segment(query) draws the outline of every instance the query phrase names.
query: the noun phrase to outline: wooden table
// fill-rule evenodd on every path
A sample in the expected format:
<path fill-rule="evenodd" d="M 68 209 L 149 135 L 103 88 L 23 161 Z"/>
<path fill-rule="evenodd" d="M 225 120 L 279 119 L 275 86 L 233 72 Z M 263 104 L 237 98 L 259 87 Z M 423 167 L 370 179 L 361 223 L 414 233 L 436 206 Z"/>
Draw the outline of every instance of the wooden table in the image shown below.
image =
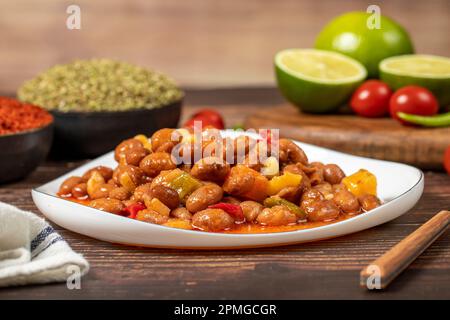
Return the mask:
<path fill-rule="evenodd" d="M 450 177 L 443 173 L 425 172 L 425 191 L 423 197 L 413 210 L 389 223 L 351 235 L 313 243 L 261 249 L 221 251 L 164 250 L 129 247 L 99 241 L 54 226 L 72 247 L 76 251 L 84 255 L 91 264 L 91 272 L 81 280 L 81 290 L 68 290 L 65 284 L 56 284 L 0 289 L 0 300 L 17 298 L 34 299 L 88 299 L 92 298 L 113 299 L 323 299 L 330 299 L 450 299 L 450 232 L 446 232 L 399 277 L 387 290 L 380 292 L 370 292 L 358 286 L 359 273 L 362 268 L 394 245 L 440 210 L 450 208 Z M 198 107 L 213 104 L 224 114 L 229 124 L 241 123 L 246 115 L 256 109 L 245 104 L 260 103 L 262 109 L 282 100 L 274 89 L 231 89 L 227 90 L 189 90 L 184 118 Z M 2 186 L 0 190 L 0 200 L 28 210 L 37 211 L 31 199 L 30 189 L 56 177 L 78 166 L 81 162 L 46 162 L 24 181 Z"/>

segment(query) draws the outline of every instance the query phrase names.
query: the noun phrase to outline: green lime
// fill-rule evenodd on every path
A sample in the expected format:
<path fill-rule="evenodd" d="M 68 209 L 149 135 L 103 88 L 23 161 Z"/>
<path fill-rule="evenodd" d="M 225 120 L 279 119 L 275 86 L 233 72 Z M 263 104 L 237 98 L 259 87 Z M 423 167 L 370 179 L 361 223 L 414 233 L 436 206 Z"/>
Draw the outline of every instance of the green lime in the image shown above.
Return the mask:
<path fill-rule="evenodd" d="M 315 47 L 319 49 L 336 51 L 352 57 L 362 63 L 366 68 L 370 77 L 378 77 L 378 65 L 381 60 L 392 56 L 413 53 L 414 51 L 412 43 L 408 34 L 398 23 L 384 16 L 379 15 L 379 30 L 374 23 L 376 18 L 371 14 L 363 12 L 352 12 L 339 16 L 326 25 L 317 37 Z"/>
<path fill-rule="evenodd" d="M 275 57 L 275 71 L 279 89 L 286 98 L 290 102 L 299 107 L 302 111 L 314 113 L 323 113 L 335 110 L 345 102 L 354 90 L 366 77 L 367 73 L 363 65 L 351 58 L 335 52 L 312 49 L 287 49 L 277 53 Z"/>
<path fill-rule="evenodd" d="M 379 66 L 381 79 L 389 85 L 392 89 L 396 90 L 404 86 L 411 85 L 418 85 L 429 89 L 437 98 L 441 106 L 445 106 L 450 105 L 450 58 L 428 55 L 404 55 L 395 57 L 388 58 L 382 61 Z"/>

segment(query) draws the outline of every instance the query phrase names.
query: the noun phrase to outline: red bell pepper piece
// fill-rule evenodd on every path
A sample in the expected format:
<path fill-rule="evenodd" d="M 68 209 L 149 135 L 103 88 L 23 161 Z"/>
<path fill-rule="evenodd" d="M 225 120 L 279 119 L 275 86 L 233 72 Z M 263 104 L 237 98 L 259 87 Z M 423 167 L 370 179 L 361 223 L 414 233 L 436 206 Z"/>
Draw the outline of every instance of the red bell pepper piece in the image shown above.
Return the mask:
<path fill-rule="evenodd" d="M 221 209 L 228 213 L 230 215 L 237 221 L 234 222 L 240 223 L 241 221 L 241 223 L 245 221 L 245 217 L 243 213 L 242 209 L 239 204 L 223 203 L 216 203 L 218 204 L 211 205 L 207 208 L 217 209 Z"/>
<path fill-rule="evenodd" d="M 143 203 L 139 202 L 130 205 L 125 208 L 124 211 L 127 215 L 128 217 L 132 219 L 136 219 L 137 213 L 142 210 L 146 209 L 146 207 Z"/>
<path fill-rule="evenodd" d="M 272 135 L 271 129 L 267 129 L 267 130 L 261 132 L 260 135 L 263 138 L 258 140 L 259 141 L 266 141 L 267 145 L 271 145 Z"/>

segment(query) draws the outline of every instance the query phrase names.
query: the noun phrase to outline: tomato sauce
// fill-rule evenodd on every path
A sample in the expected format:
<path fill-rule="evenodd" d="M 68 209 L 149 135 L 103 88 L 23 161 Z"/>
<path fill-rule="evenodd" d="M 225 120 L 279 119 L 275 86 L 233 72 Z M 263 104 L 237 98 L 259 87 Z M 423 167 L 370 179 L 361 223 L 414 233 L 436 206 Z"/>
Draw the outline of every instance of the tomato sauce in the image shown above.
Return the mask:
<path fill-rule="evenodd" d="M 298 223 L 294 225 L 274 226 L 264 226 L 259 224 L 249 223 L 236 224 L 233 229 L 220 231 L 219 233 L 234 234 L 245 234 L 268 233 L 273 233 L 293 231 L 309 229 L 323 226 L 346 220 L 356 215 L 350 215 L 342 215 L 337 219 L 331 221 L 325 222 L 309 222 Z M 168 222 L 162 224 L 165 226 L 189 230 L 195 230 L 188 221 L 176 218 L 169 218 Z M 90 199 L 78 199 L 71 197 L 64 198 L 64 199 L 84 205 L 88 206 Z"/>

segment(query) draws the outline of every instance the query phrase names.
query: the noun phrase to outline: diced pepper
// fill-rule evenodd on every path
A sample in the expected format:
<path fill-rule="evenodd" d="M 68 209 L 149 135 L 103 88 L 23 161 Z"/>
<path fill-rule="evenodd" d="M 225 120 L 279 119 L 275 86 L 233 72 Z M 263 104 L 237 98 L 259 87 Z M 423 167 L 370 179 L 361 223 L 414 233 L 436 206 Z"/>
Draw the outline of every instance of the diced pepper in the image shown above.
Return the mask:
<path fill-rule="evenodd" d="M 375 175 L 364 169 L 360 169 L 360 170 L 353 174 L 344 178 L 342 181 L 346 188 L 357 197 L 368 194 L 377 196 L 377 180 Z"/>
<path fill-rule="evenodd" d="M 269 181 L 268 188 L 268 195 L 274 195 L 281 191 L 283 189 L 287 187 L 296 187 L 300 185 L 302 180 L 302 176 L 298 174 L 290 173 L 292 172 L 284 172 L 283 175 L 274 177 Z"/>
<path fill-rule="evenodd" d="M 119 181 L 121 185 L 127 189 L 128 191 L 132 192 L 135 190 L 136 186 L 136 185 L 128 172 L 123 172 L 119 177 Z"/>
<path fill-rule="evenodd" d="M 243 194 L 242 193 L 242 197 L 259 202 L 266 198 L 267 196 L 268 183 L 268 179 L 258 172 L 249 168 L 246 168 L 249 170 L 250 174 L 253 174 L 254 178 L 254 182 L 252 188 L 247 192 Z"/>
<path fill-rule="evenodd" d="M 141 134 L 134 136 L 134 139 L 138 140 L 143 144 L 144 148 L 150 151 L 152 150 L 150 141 L 149 140 L 145 135 Z"/>
<path fill-rule="evenodd" d="M 191 222 L 188 220 L 181 219 L 177 219 L 173 218 L 174 219 L 169 219 L 169 221 L 163 224 L 165 226 L 182 229 L 191 230 L 192 228 Z"/>
<path fill-rule="evenodd" d="M 243 198 L 256 201 L 263 201 L 267 196 L 267 188 L 268 182 L 267 178 L 260 173 L 244 165 L 239 164 L 231 168 L 230 174 L 227 177 L 224 184 L 223 188 L 226 193 L 231 191 L 228 189 L 233 189 L 231 193 L 235 195 L 238 195 Z M 242 176 L 250 176 L 254 179 L 250 182 L 245 185 L 246 186 L 236 185 L 241 182 L 236 183 L 235 180 L 239 181 Z M 240 189 L 236 191 L 236 187 Z"/>
<path fill-rule="evenodd" d="M 228 213 L 230 215 L 237 221 L 234 222 L 243 222 L 245 221 L 245 217 L 242 210 L 241 206 L 237 204 L 225 203 L 216 203 L 218 204 L 210 205 L 209 208 L 216 209 L 221 209 Z"/>
<path fill-rule="evenodd" d="M 303 210 L 303 209 L 291 202 L 277 196 L 272 196 L 270 197 L 265 199 L 264 202 L 264 206 L 270 208 L 277 205 L 281 205 L 286 207 L 292 212 L 298 216 L 299 218 L 304 219 L 306 218 L 306 214 Z"/>
<path fill-rule="evenodd" d="M 129 218 L 136 219 L 137 213 L 142 210 L 146 209 L 146 207 L 143 203 L 139 202 L 127 206 L 124 210 L 124 211 L 127 215 Z"/>
<path fill-rule="evenodd" d="M 105 184 L 105 181 L 102 175 L 97 171 L 93 171 L 90 177 L 87 182 L 87 192 L 89 196 L 92 196 L 96 189 L 102 185 Z"/>
<path fill-rule="evenodd" d="M 151 209 L 157 212 L 163 216 L 164 216 L 168 217 L 170 213 L 170 208 L 169 208 L 165 205 L 158 199 L 157 198 L 147 199 L 144 198 L 145 204 L 148 209 Z"/>
<path fill-rule="evenodd" d="M 177 176 L 172 180 L 168 183 L 168 186 L 177 191 L 181 200 L 184 200 L 186 196 L 187 196 L 197 189 L 202 186 L 201 182 L 198 180 L 194 178 L 189 174 L 181 170 L 180 171 L 178 176 Z"/>

